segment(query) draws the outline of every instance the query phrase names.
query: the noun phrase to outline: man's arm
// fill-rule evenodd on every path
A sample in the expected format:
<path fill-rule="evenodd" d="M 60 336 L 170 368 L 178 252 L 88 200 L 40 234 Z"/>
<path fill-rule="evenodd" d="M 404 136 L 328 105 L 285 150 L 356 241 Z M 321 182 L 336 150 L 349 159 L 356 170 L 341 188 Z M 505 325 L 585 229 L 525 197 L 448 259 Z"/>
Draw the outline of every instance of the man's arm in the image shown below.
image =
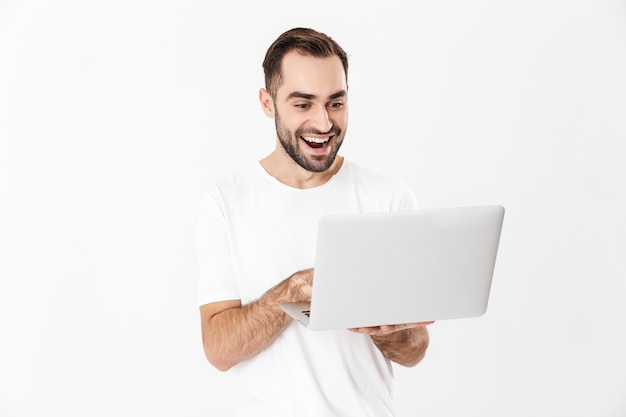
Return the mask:
<path fill-rule="evenodd" d="M 353 331 L 360 333 L 369 334 L 374 343 L 385 357 L 403 366 L 410 367 L 417 365 L 424 357 L 429 343 L 429 335 L 426 326 L 433 322 L 418 323 L 351 329 Z"/>
<path fill-rule="evenodd" d="M 313 270 L 309 269 L 295 273 L 268 291 L 260 299 L 243 307 L 240 300 L 232 300 L 207 304 L 200 307 L 203 345 L 205 354 L 210 363 L 221 371 L 225 371 L 242 361 L 246 360 L 260 352 L 270 345 L 287 326 L 292 321 L 278 306 L 283 303 L 305 301 L 310 299 Z"/>

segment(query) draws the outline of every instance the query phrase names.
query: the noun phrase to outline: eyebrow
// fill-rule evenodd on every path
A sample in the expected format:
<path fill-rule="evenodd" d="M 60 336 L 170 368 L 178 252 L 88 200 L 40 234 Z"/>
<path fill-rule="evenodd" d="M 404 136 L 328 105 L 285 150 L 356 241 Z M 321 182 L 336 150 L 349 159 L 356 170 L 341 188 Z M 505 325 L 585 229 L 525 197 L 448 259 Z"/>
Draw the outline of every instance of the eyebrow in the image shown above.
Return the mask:
<path fill-rule="evenodd" d="M 313 100 L 318 98 L 318 96 L 313 94 L 310 94 L 296 91 L 291 93 L 287 96 L 287 100 L 295 99 L 296 98 L 308 100 Z M 342 97 L 346 96 L 347 94 L 346 90 L 341 90 L 329 96 L 328 99 L 333 100 Z"/>

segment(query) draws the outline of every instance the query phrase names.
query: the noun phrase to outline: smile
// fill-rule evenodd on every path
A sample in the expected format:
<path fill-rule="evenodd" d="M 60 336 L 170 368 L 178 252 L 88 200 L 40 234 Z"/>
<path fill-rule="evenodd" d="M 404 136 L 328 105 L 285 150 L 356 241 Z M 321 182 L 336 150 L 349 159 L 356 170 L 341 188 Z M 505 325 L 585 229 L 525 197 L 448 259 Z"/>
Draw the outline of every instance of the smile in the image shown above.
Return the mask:
<path fill-rule="evenodd" d="M 334 135 L 330 135 L 332 136 L 320 137 L 308 137 L 302 136 L 301 138 L 310 146 L 314 148 L 321 148 L 325 146 L 330 140 Z"/>

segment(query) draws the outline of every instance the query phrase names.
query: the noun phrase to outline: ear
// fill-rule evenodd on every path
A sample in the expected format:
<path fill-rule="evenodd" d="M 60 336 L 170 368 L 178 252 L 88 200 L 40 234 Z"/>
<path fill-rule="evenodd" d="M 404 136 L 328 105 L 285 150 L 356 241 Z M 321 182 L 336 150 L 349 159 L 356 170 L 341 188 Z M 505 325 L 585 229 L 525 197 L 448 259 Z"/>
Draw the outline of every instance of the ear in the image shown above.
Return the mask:
<path fill-rule="evenodd" d="M 268 91 L 263 88 L 259 89 L 259 98 L 261 106 L 265 115 L 270 118 L 274 119 L 275 115 L 274 103 L 272 98 Z"/>

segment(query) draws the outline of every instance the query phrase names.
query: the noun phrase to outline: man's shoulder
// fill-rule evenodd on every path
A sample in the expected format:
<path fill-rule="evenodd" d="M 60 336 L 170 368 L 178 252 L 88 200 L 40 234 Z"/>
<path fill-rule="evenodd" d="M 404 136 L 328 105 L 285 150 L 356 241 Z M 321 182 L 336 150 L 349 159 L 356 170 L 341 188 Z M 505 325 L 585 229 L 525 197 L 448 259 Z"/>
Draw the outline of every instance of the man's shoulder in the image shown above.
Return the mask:
<path fill-rule="evenodd" d="M 398 179 L 352 161 L 347 161 L 345 161 L 348 174 L 353 180 L 358 182 L 369 183 L 372 185 L 379 185 L 385 188 L 392 187 L 403 187 L 404 182 Z"/>
<path fill-rule="evenodd" d="M 247 164 L 220 178 L 209 180 L 203 186 L 201 192 L 203 198 L 213 200 L 221 205 L 226 201 L 246 193 L 246 190 L 253 190 L 259 186 L 255 184 L 260 176 L 254 164 Z"/>
<path fill-rule="evenodd" d="M 251 163 L 240 167 L 229 174 L 213 181 L 211 186 L 224 192 L 241 190 L 243 188 L 259 186 L 256 184 L 262 178 L 257 167 L 258 164 Z"/>
<path fill-rule="evenodd" d="M 366 201 L 373 201 L 380 205 L 381 209 L 389 209 L 393 210 L 402 209 L 413 209 L 418 207 L 416 196 L 413 191 L 405 181 L 379 172 L 356 163 L 348 162 L 346 171 L 346 175 L 354 188 L 358 191 L 360 197 Z"/>

